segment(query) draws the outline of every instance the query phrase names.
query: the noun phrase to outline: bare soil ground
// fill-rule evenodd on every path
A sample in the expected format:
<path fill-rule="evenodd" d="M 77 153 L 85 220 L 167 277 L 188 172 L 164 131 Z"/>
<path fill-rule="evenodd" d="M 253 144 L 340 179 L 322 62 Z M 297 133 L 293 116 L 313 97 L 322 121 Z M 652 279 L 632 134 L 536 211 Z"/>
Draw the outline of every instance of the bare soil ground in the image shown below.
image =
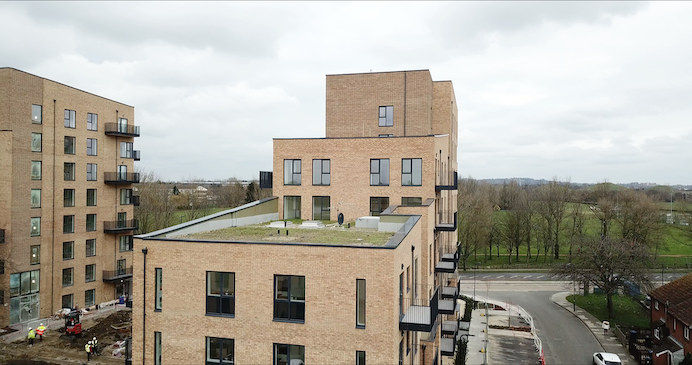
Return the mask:
<path fill-rule="evenodd" d="M 85 344 L 94 337 L 98 338 L 100 356 L 93 356 L 88 364 L 97 365 L 124 364 L 125 358 L 112 356 L 113 344 L 117 341 L 123 340 L 131 336 L 131 327 L 121 331 L 112 328 L 111 326 L 131 322 L 131 311 L 117 311 L 107 317 L 99 318 L 82 318 L 82 324 L 83 332 L 81 337 L 74 338 L 64 335 L 64 327 L 56 329 L 49 329 L 46 333 L 42 342 L 36 337 L 33 347 L 29 347 L 27 339 L 6 344 L 0 344 L 0 364 L 15 365 L 60 365 L 87 364 L 87 354 L 84 349 Z"/>

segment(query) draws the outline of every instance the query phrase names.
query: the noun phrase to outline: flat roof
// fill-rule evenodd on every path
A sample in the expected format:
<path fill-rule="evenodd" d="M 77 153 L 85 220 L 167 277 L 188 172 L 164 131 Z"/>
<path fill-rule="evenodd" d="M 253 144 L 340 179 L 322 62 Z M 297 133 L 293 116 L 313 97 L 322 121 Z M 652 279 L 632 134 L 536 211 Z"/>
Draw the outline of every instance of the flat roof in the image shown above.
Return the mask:
<path fill-rule="evenodd" d="M 402 136 L 370 136 L 348 137 L 323 137 L 303 138 L 299 137 L 295 138 L 273 138 L 273 140 L 326 140 L 349 139 L 384 139 L 407 138 L 425 138 L 429 137 L 436 138 L 447 136 L 450 134 L 430 134 L 428 135 Z"/>
<path fill-rule="evenodd" d="M 327 76 L 338 76 L 359 75 L 375 74 L 392 73 L 413 72 L 426 72 L 430 73 L 430 69 L 418 69 L 416 70 L 410 70 L 388 71 L 375 71 L 356 73 L 352 73 L 330 74 L 325 75 Z"/>

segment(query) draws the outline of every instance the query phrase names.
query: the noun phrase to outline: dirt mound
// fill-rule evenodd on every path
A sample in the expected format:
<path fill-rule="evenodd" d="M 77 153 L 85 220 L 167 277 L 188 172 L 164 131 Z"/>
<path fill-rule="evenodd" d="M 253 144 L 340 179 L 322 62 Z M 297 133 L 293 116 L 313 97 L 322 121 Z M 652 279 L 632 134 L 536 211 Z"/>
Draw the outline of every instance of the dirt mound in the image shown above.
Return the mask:
<path fill-rule="evenodd" d="M 96 336 L 102 349 L 106 345 L 118 340 L 120 340 L 130 336 L 128 328 L 128 333 L 124 333 L 112 328 L 112 325 L 118 325 L 124 323 L 131 323 L 131 311 L 118 311 L 105 318 L 101 319 L 93 326 L 83 330 L 81 338 L 78 338 L 70 343 L 70 347 L 83 349 L 87 342 Z"/>
<path fill-rule="evenodd" d="M 7 365 L 58 365 L 58 364 L 46 362 L 44 361 L 39 361 L 20 359 L 22 360 L 10 360 L 5 363 Z"/>

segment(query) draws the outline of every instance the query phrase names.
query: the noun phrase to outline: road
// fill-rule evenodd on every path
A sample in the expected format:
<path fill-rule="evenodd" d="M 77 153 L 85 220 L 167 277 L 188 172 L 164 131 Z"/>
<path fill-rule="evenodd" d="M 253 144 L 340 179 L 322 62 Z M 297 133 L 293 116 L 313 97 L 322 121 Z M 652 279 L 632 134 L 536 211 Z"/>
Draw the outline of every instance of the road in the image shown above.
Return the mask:
<path fill-rule="evenodd" d="M 602 351 L 601 346 L 587 327 L 577 318 L 551 301 L 550 297 L 556 292 L 569 291 L 569 283 L 561 282 L 515 282 L 481 281 L 476 280 L 476 294 L 489 297 L 493 299 L 510 302 L 525 309 L 534 319 L 538 335 L 542 342 L 547 364 L 590 364 L 592 353 Z M 464 280 L 462 284 L 462 294 L 473 296 L 472 281 Z"/>
<path fill-rule="evenodd" d="M 476 280 L 486 280 L 519 281 L 543 281 L 560 280 L 552 278 L 549 272 L 530 273 L 514 272 L 488 272 L 480 271 L 476 273 Z M 665 273 L 663 276 L 665 282 L 671 281 L 687 274 L 688 273 Z M 474 276 L 474 272 L 471 270 L 461 272 L 460 277 L 463 280 L 473 280 Z M 658 274 L 654 273 L 650 274 L 650 278 L 658 285 L 661 281 L 661 276 L 660 272 Z"/>

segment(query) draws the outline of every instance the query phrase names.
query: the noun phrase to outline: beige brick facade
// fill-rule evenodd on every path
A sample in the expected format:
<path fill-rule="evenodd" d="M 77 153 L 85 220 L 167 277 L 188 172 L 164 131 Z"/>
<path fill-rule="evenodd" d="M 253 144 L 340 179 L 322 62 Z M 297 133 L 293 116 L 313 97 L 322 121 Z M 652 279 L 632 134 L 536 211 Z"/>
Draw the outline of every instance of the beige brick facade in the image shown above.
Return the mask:
<path fill-rule="evenodd" d="M 133 184 L 115 185 L 105 184 L 104 173 L 118 171 L 119 166 L 126 166 L 127 172 L 133 172 L 133 158 L 120 158 L 120 142 L 134 142 L 134 137 L 105 135 L 105 123 L 115 123 L 121 118 L 127 119 L 129 125 L 134 124 L 134 107 L 97 96 L 59 83 L 10 68 L 0 68 L 0 182 L 0 229 L 5 229 L 5 243 L 0 245 L 0 259 L 5 260 L 5 273 L 0 276 L 0 290 L 4 290 L 4 301 L 10 305 L 0 307 L 0 326 L 16 322 L 17 317 L 10 314 L 18 308 L 13 302 L 17 297 L 10 289 L 11 274 L 37 270 L 41 273 L 38 289 L 40 314 L 28 316 L 20 315 L 20 321 L 49 316 L 61 308 L 63 295 L 73 294 L 73 306 L 85 307 L 85 291 L 95 289 L 94 300 L 96 304 L 116 298 L 116 283 L 106 283 L 103 279 L 103 270 L 116 270 L 117 260 L 124 259 L 126 268 L 132 265 L 132 251 L 120 252 L 118 234 L 104 232 L 104 221 L 116 221 L 119 212 L 126 213 L 127 219 L 133 219 L 133 205 L 120 205 L 120 188 L 132 189 Z M 74 216 L 74 233 L 63 233 L 63 216 Z M 63 242 L 74 242 L 73 259 L 63 259 Z M 63 269 L 73 268 L 73 285 L 62 286 Z M 65 110 L 75 110 L 75 128 L 65 127 Z M 86 257 L 86 240 L 96 239 L 96 256 Z M 75 145 L 74 154 L 65 154 L 65 136 L 74 137 Z M 74 180 L 65 181 L 65 163 L 75 163 Z M 87 130 L 87 113 L 97 114 L 97 130 Z M 41 179 L 32 179 L 32 161 L 41 161 Z M 65 207 L 65 189 L 74 189 L 74 207 Z M 31 236 L 31 218 L 40 218 L 40 236 Z M 42 142 L 40 151 L 32 151 L 32 133 L 41 135 Z M 96 181 L 87 181 L 87 164 L 96 164 Z M 96 206 L 87 206 L 87 189 L 96 189 Z M 40 190 L 40 207 L 31 207 L 31 190 Z M 95 265 L 95 280 L 87 282 L 85 275 L 86 265 Z M 87 231 L 87 214 L 96 214 L 95 231 Z M 87 155 L 87 139 L 96 140 L 96 155 Z M 31 246 L 40 246 L 40 261 L 32 263 Z M 32 105 L 41 106 L 40 121 L 32 119 Z"/>

